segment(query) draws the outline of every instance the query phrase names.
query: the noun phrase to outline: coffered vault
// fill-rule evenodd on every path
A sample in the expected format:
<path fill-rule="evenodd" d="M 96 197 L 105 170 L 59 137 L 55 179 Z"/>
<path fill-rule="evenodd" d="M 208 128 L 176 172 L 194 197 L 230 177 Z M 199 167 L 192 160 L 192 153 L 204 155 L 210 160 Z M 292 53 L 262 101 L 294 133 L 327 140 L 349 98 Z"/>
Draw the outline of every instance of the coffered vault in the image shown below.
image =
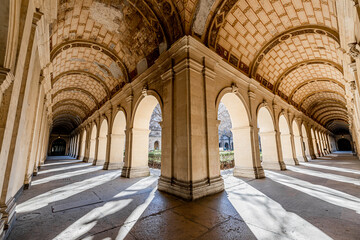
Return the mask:
<path fill-rule="evenodd" d="M 324 126 L 333 125 L 339 120 L 349 123 L 347 115 L 346 84 L 344 74 L 342 58 L 339 54 L 341 47 L 339 35 L 338 19 L 335 0 L 311 1 L 230 0 L 218 1 L 213 0 L 185 1 L 136 1 L 60 0 L 56 6 L 56 13 L 49 22 L 49 38 L 50 64 L 47 72 L 50 76 L 51 88 L 51 95 L 48 100 L 52 108 L 51 116 L 55 130 L 62 126 L 60 119 L 72 119 L 73 127 L 66 129 L 70 131 L 110 99 L 128 83 L 132 81 L 147 68 L 151 66 L 158 57 L 163 52 L 184 34 L 189 34 L 197 38 L 240 71 L 259 82 L 263 86 L 320 123 Z M 320 103 L 323 115 L 315 114 Z M 332 102 L 335 104 L 321 104 L 324 102 Z M 340 114 L 333 114 L 336 109 Z"/>

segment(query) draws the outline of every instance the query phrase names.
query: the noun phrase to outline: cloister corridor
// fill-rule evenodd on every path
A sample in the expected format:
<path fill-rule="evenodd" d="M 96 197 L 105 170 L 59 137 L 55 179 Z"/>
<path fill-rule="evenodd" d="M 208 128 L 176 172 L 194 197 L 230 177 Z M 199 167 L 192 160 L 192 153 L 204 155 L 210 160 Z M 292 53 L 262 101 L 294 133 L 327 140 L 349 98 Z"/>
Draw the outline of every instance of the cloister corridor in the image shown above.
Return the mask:
<path fill-rule="evenodd" d="M 191 202 L 157 191 L 157 179 L 160 174 L 159 170 L 151 169 L 150 177 L 134 178 L 120 178 L 121 170 L 102 170 L 102 166 L 96 166 L 68 157 L 48 157 L 38 173 L 33 179 L 32 187 L 20 196 L 16 208 L 17 212 L 15 226 L 8 239 L 124 239 L 240 239 L 277 239 L 357 239 L 360 235 L 360 162 L 349 152 L 336 152 L 296 166 L 287 166 L 287 171 L 265 170 L 267 178 L 259 179 L 234 178 L 231 170 L 222 170 L 225 186 L 225 191 Z"/>

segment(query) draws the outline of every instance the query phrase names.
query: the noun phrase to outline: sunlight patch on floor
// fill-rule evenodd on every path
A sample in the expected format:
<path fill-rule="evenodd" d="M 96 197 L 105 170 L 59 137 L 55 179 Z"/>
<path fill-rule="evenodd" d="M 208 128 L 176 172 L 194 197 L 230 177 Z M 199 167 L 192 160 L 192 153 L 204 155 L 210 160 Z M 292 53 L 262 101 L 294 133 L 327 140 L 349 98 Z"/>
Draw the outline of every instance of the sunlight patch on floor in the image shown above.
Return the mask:
<path fill-rule="evenodd" d="M 337 167 L 324 165 L 309 163 L 303 163 L 303 162 L 300 164 L 309 167 L 324 169 L 343 172 L 349 173 L 360 174 L 360 170 L 358 170 L 343 168 Z"/>
<path fill-rule="evenodd" d="M 232 176 L 227 176 L 225 179 L 225 188 L 228 195 L 228 199 L 256 237 L 258 239 L 262 239 L 266 240 L 273 239 L 324 239 L 332 239 L 319 229 L 299 216 L 294 213 L 286 211 L 281 205 L 250 185 L 239 179 Z"/>
<path fill-rule="evenodd" d="M 38 175 L 50 173 L 60 171 L 72 169 L 77 168 L 90 166 L 93 164 L 89 163 L 82 163 L 84 164 L 77 163 L 77 164 L 70 166 L 56 168 L 45 170 L 40 171 L 39 170 Z"/>
<path fill-rule="evenodd" d="M 46 177 L 32 181 L 31 186 L 39 185 L 42 184 L 47 183 L 51 181 L 54 181 L 72 177 L 77 176 L 83 174 L 89 173 L 101 170 L 104 167 L 100 166 L 98 166 L 96 167 L 83 169 L 81 170 L 71 172 L 63 173 Z"/>
<path fill-rule="evenodd" d="M 54 163 L 48 163 L 53 161 L 45 161 L 45 162 L 42 166 L 46 167 L 49 166 L 64 165 L 62 164 L 66 165 L 64 164 L 79 163 L 83 161 L 80 160 L 63 160 L 65 161 L 58 162 L 58 161 Z"/>
<path fill-rule="evenodd" d="M 28 212 L 36 210 L 46 206 L 51 203 L 65 199 L 97 186 L 101 185 L 112 180 L 117 178 L 121 176 L 121 171 L 112 172 L 114 171 L 101 175 L 94 177 L 78 182 L 54 189 L 45 193 L 41 194 L 22 203 L 16 206 L 16 212 Z"/>
<path fill-rule="evenodd" d="M 158 178 L 153 176 L 150 176 L 139 181 L 127 188 L 123 191 L 116 195 L 102 206 L 94 209 L 89 212 L 72 224 L 57 236 L 53 239 L 59 240 L 64 239 L 77 239 L 81 237 L 81 239 L 92 239 L 94 236 L 84 236 L 94 227 L 95 227 L 99 220 L 108 216 L 116 213 L 120 211 L 130 204 L 134 200 L 130 198 L 134 195 L 138 193 L 142 190 L 144 190 L 148 188 L 156 182 Z M 133 215 L 142 204 L 136 209 L 134 211 L 131 215 Z M 156 188 L 149 194 L 152 195 Z"/>
<path fill-rule="evenodd" d="M 132 228 L 136 223 L 143 213 L 155 197 L 155 192 L 157 189 L 157 187 L 155 187 L 151 192 L 143 204 L 139 205 L 131 214 L 126 220 L 123 225 L 120 229 L 117 238 L 116 236 L 116 240 L 121 240 L 125 238 L 128 234 Z"/>
<path fill-rule="evenodd" d="M 301 180 L 281 174 L 266 170 L 266 176 L 274 181 L 297 190 L 319 199 L 338 206 L 341 207 L 350 209 L 355 211 L 360 215 L 360 199 L 351 195 L 334 189 L 319 185 L 313 184 L 309 182 Z"/>
<path fill-rule="evenodd" d="M 307 169 L 300 168 L 296 167 L 288 166 L 286 168 L 291 171 L 313 176 L 327 179 L 341 182 L 348 183 L 356 185 L 360 185 L 360 180 L 358 179 L 353 178 L 339 175 L 335 174 L 321 172 L 319 171 L 315 171 Z"/>

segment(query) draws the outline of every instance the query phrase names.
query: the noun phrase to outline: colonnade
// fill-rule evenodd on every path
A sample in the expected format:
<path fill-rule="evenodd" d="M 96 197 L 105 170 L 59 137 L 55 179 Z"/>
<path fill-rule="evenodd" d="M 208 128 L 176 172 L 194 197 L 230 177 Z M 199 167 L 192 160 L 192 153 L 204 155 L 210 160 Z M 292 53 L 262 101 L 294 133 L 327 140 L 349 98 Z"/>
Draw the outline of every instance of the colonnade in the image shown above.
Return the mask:
<path fill-rule="evenodd" d="M 272 169 L 285 170 L 287 165 L 297 165 L 301 162 L 331 153 L 330 144 L 331 133 L 323 127 L 278 97 L 267 91 L 256 82 L 221 62 L 220 58 L 191 37 L 186 37 L 169 50 L 169 54 L 180 54 L 184 51 L 190 51 L 191 64 L 186 64 L 188 59 L 160 58 L 157 63 L 146 71 L 131 84 L 125 86 L 122 91 L 86 120 L 72 133 L 69 155 L 97 165 L 101 165 L 105 169 L 122 169 L 122 177 L 137 177 L 149 175 L 148 160 L 149 123 L 153 109 L 159 104 L 162 111 L 162 174 L 159 181 L 159 190 L 163 190 L 188 199 L 193 199 L 224 189 L 220 174 L 217 109 L 220 102 L 224 103 L 229 112 L 232 123 L 235 165 L 234 175 L 258 178 L 265 177 L 263 169 Z M 185 50 L 180 46 L 187 46 L 191 48 Z M 206 61 L 201 60 L 201 56 L 206 56 Z"/>

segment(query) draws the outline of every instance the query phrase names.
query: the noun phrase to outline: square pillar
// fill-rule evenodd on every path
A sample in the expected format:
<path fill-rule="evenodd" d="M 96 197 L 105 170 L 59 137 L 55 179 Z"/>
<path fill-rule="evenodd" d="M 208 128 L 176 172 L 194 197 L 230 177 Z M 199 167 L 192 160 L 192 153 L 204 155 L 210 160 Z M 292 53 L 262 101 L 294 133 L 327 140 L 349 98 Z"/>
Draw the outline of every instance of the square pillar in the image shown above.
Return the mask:
<path fill-rule="evenodd" d="M 280 136 L 281 140 L 283 157 L 283 160 L 286 165 L 299 165 L 298 161 L 296 157 L 293 153 L 294 146 L 293 139 L 293 135 L 291 134 L 281 134 Z"/>
<path fill-rule="evenodd" d="M 122 169 L 122 168 L 124 164 L 124 155 L 125 137 L 125 133 L 121 134 L 111 134 L 109 135 L 111 139 L 110 148 L 110 152 L 108 160 L 104 165 L 104 170 L 117 169 Z"/>
<path fill-rule="evenodd" d="M 188 200 L 192 200 L 222 191 L 224 188 L 223 180 L 220 175 L 220 164 L 218 150 L 218 142 L 217 115 L 214 102 L 216 97 L 214 86 L 215 74 L 213 70 L 216 63 L 208 54 L 212 54 L 212 52 L 201 52 L 202 47 L 201 43 L 190 37 L 184 37 L 175 44 L 173 48 L 176 53 L 171 62 L 171 69 L 162 76 L 165 90 L 164 94 L 163 135 L 162 139 L 164 156 L 162 163 L 161 175 L 158 185 L 158 190 L 170 193 Z"/>
<path fill-rule="evenodd" d="M 148 176 L 150 175 L 150 171 L 148 165 L 148 161 L 144 161 L 144 159 L 148 159 L 148 153 L 149 137 L 150 129 L 138 129 L 132 128 L 126 131 L 128 137 L 131 142 L 129 150 L 130 152 L 129 161 L 126 161 L 122 169 L 122 177 L 132 178 Z"/>
<path fill-rule="evenodd" d="M 263 158 L 262 164 L 265 169 L 282 170 L 286 170 L 286 168 L 285 164 L 282 160 L 282 157 L 280 157 L 279 152 L 281 153 L 278 148 L 281 148 L 281 145 L 279 144 L 280 136 L 276 131 L 273 131 L 269 132 L 260 132 L 259 134 L 261 139 L 262 155 L 262 160 Z"/>

